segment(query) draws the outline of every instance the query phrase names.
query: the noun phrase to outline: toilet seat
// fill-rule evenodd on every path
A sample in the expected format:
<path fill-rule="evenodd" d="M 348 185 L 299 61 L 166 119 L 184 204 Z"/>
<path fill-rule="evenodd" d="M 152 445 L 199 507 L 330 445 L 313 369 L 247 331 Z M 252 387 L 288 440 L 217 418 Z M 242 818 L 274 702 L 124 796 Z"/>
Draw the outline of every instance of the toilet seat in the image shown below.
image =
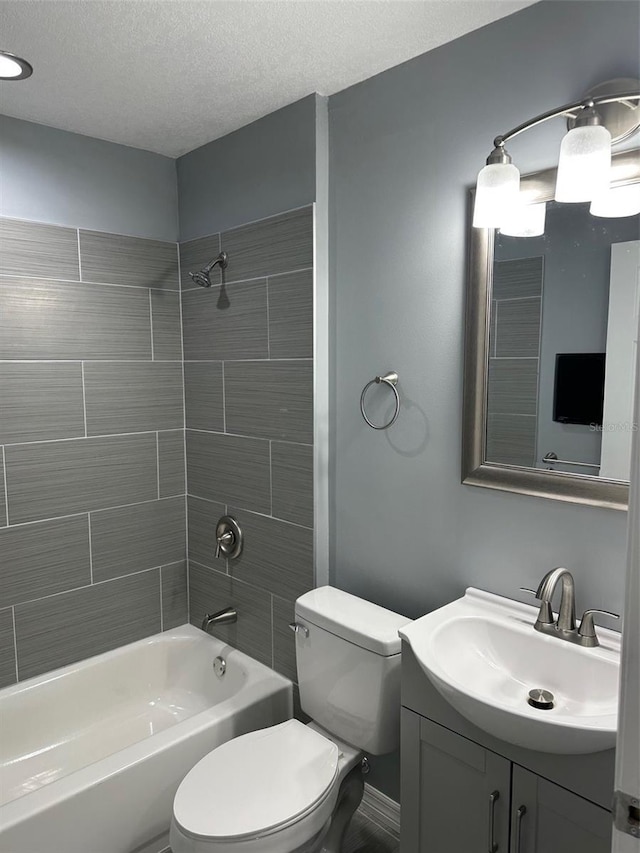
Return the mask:
<path fill-rule="evenodd" d="M 334 806 L 338 787 L 334 783 L 338 777 L 340 751 L 334 742 L 296 720 L 290 720 L 272 727 L 248 733 L 226 742 L 199 761 L 186 776 L 179 787 L 174 802 L 174 823 L 181 833 L 191 839 L 208 843 L 212 849 L 252 847 L 251 841 L 283 831 L 313 814 L 324 823 Z"/>

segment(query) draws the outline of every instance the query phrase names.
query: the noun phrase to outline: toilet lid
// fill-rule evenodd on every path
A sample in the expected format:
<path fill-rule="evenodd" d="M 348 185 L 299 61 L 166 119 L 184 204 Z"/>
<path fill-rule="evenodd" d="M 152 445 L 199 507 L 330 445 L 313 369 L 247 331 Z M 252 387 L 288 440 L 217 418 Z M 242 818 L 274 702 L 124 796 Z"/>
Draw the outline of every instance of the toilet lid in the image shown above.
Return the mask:
<path fill-rule="evenodd" d="M 207 838 L 226 838 L 264 834 L 292 821 L 312 807 L 329 789 L 338 772 L 339 750 L 335 743 L 296 720 L 290 720 L 284 723 L 237 737 L 216 748 L 195 765 L 179 786 L 174 802 L 174 818 L 187 834 Z"/>

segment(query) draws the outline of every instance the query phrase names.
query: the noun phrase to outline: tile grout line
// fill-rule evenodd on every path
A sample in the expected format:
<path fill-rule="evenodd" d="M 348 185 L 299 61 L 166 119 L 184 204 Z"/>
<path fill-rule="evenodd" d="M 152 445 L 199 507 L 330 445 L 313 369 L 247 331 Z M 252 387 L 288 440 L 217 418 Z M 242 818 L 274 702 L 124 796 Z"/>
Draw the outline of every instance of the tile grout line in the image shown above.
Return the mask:
<path fill-rule="evenodd" d="M 161 565 L 159 568 L 159 583 L 160 605 L 160 627 L 162 633 L 164 630 L 163 603 L 163 576 L 162 574 L 163 568 Z"/>
<path fill-rule="evenodd" d="M 103 364 L 120 363 L 147 364 L 181 364 L 180 359 L 156 359 L 152 362 L 150 358 L 136 358 L 118 359 L 90 358 L 82 359 L 76 356 L 69 358 L 47 359 L 0 359 L 0 364 L 68 364 L 77 363 L 82 361 Z M 293 362 L 313 362 L 313 358 L 254 358 L 248 359 L 218 358 L 216 359 L 189 359 L 184 363 L 221 363 L 225 361 L 236 363 Z"/>
<path fill-rule="evenodd" d="M 225 506 L 233 506 L 236 509 L 270 520 L 289 525 L 307 531 L 313 531 L 313 527 L 309 527 L 280 517 L 271 515 L 241 506 L 236 502 Z M 225 501 L 221 499 L 214 500 L 197 495 L 191 494 L 188 496 L 213 504 L 225 505 Z M 228 507 L 224 512 L 228 515 Z"/>
<path fill-rule="evenodd" d="M 156 466 L 157 488 L 157 499 L 159 500 L 161 496 L 160 493 L 160 465 L 159 442 L 159 431 L 155 431 L 156 445 Z"/>
<path fill-rule="evenodd" d="M 150 287 L 148 292 L 149 296 L 149 308 L 150 330 L 151 354 L 151 362 L 155 361 L 154 352 L 154 345 L 153 322 L 152 295 Z"/>
<path fill-rule="evenodd" d="M 103 281 L 87 281 L 80 279 L 53 277 L 38 275 L 27 275 L 16 273 L 0 273 L 0 279 L 13 279 L 21 282 L 25 281 L 67 284 L 87 284 L 93 287 L 114 287 L 142 291 L 147 290 L 160 292 L 193 294 L 203 292 L 200 287 L 188 287 L 181 290 L 167 287 L 156 287 L 152 285 L 140 284 L 127 284 Z M 313 266 L 309 266 L 274 274 L 256 276 L 252 278 L 229 280 L 225 280 L 225 287 L 255 283 L 271 278 L 283 277 L 313 270 Z M 518 301 L 522 299 L 535 299 L 541 297 L 517 297 L 501 301 Z M 211 289 L 220 288 L 223 284 L 212 284 Z"/>
<path fill-rule="evenodd" d="M 223 420 L 223 434 L 227 435 L 226 420 L 226 395 L 225 372 L 225 362 L 223 359 L 222 364 L 222 398 Z"/>
<path fill-rule="evenodd" d="M 85 374 L 84 361 L 81 361 L 81 372 L 82 388 L 83 406 L 84 428 L 84 438 L 88 437 L 87 422 L 86 397 L 85 378 Z"/>
<path fill-rule="evenodd" d="M 19 680 L 19 671 L 18 658 L 17 639 L 16 622 L 15 615 L 15 605 L 11 605 L 12 616 L 12 620 L 14 643 L 15 671 L 16 673 L 16 682 L 20 681 Z"/>
<path fill-rule="evenodd" d="M 185 557 L 186 607 L 187 622 L 190 623 L 190 579 L 188 505 L 188 476 L 186 434 L 187 429 L 186 410 L 186 381 L 184 343 L 182 270 L 181 265 L 182 261 L 181 256 L 180 243 L 176 241 L 176 247 L 178 270 L 179 297 L 178 302 L 179 312 L 182 383 L 183 409 L 183 457 L 184 479 L 184 505 L 185 527 Z"/>
<path fill-rule="evenodd" d="M 282 444 L 290 444 L 307 447 L 313 447 L 313 443 L 302 441 L 295 441 L 288 439 L 273 439 L 260 435 L 249 435 L 244 433 L 228 432 L 224 433 L 216 430 L 206 430 L 190 427 L 187 431 L 200 434 L 224 436 L 234 438 L 239 438 L 264 442 L 273 441 Z M 70 439 L 58 439 L 61 441 Z M 41 442 L 31 442 L 34 443 L 43 443 Z"/>
<path fill-rule="evenodd" d="M 77 235 L 77 239 L 78 259 L 78 263 L 79 281 L 81 282 L 83 281 L 82 276 L 82 264 L 81 260 L 80 237 L 80 229 L 78 228 L 76 229 Z"/>
<path fill-rule="evenodd" d="M 105 433 L 88 436 L 77 435 L 69 438 L 49 439 L 43 439 L 25 442 L 8 443 L 4 446 L 24 447 L 34 445 L 53 444 L 68 442 L 101 439 L 112 439 L 136 436 L 152 435 L 156 431 L 147 429 L 138 432 L 118 433 Z M 174 427 L 162 430 L 166 432 L 178 432 L 182 431 L 180 427 Z"/>
<path fill-rule="evenodd" d="M 143 505 L 144 504 L 156 503 L 159 501 L 165 501 L 174 500 L 185 496 L 181 494 L 167 495 L 159 499 L 155 497 L 132 503 L 122 504 L 89 510 L 84 509 L 73 513 L 69 513 L 61 516 L 51 516 L 7 525 L 7 528 L 16 529 L 14 528 L 23 527 L 33 524 L 41 524 L 53 521 L 58 521 L 71 518 L 77 518 L 85 515 L 89 512 L 94 514 Z"/>
<path fill-rule="evenodd" d="M 274 596 L 272 592 L 269 592 L 270 600 L 271 631 L 271 668 L 275 670 L 275 655 L 274 632 L 274 613 L 273 602 Z"/>
<path fill-rule="evenodd" d="M 90 512 L 89 512 L 87 513 L 88 529 L 89 553 L 90 577 L 92 586 L 94 583 L 93 565 L 92 544 L 91 514 Z"/>
<path fill-rule="evenodd" d="M 271 439 L 269 442 L 269 472 L 270 504 L 270 509 L 269 516 L 273 518 L 273 471 L 272 448 L 273 443 Z"/>
<path fill-rule="evenodd" d="M 267 351 L 268 355 L 266 359 L 271 360 L 270 343 L 270 316 L 269 293 L 269 278 L 267 275 L 266 282 L 266 288 L 265 286 L 266 293 L 267 325 Z"/>
<path fill-rule="evenodd" d="M 8 497 L 7 474 L 7 467 L 5 453 L 5 448 L 3 444 L 2 449 L 3 485 L 5 505 L 6 524 L 8 528 L 10 526 L 9 519 L 9 504 Z"/>
<path fill-rule="evenodd" d="M 161 565 L 156 565 L 151 567 L 105 579 L 100 581 L 97 581 L 92 584 L 84 584 L 80 586 L 71 587 L 48 595 L 37 598 L 23 600 L 12 606 L 19 607 L 26 604 L 31 604 L 40 601 L 44 601 L 61 596 L 82 590 L 87 590 L 117 581 L 138 576 L 160 569 Z M 166 565 L 174 565 L 175 562 Z"/>
<path fill-rule="evenodd" d="M 79 441 L 105 439 L 114 439 L 137 436 L 154 435 L 154 430 L 145 429 L 137 432 L 117 433 L 102 433 L 89 436 L 79 435 L 67 438 L 49 439 L 42 439 L 24 442 L 6 442 L 4 447 L 25 447 L 37 445 L 52 444 Z M 289 439 L 274 439 L 260 435 L 252 435 L 244 433 L 230 432 L 222 432 L 218 430 L 206 430 L 191 427 L 186 431 L 200 434 L 224 436 L 232 438 L 238 438 L 256 441 L 267 442 L 271 441 L 281 444 L 287 444 L 313 448 L 313 443 L 305 441 L 297 441 Z M 181 427 L 170 427 L 159 431 L 168 432 L 184 432 Z"/>
<path fill-rule="evenodd" d="M 88 285 L 92 288 L 112 287 L 125 289 L 131 291 L 141 291 L 148 290 L 167 293 L 178 293 L 178 290 L 166 287 L 155 287 L 151 285 L 142 284 L 138 285 L 134 284 L 125 284 L 105 281 L 101 282 L 64 278 L 55 278 L 39 275 L 25 275 L 14 273 L 0 273 L 0 280 L 14 280 L 21 283 L 24 282 L 62 284 L 83 285 Z M 184 292 L 200 292 L 192 288 Z M 242 284 L 246 282 L 238 281 L 230 284 Z"/>

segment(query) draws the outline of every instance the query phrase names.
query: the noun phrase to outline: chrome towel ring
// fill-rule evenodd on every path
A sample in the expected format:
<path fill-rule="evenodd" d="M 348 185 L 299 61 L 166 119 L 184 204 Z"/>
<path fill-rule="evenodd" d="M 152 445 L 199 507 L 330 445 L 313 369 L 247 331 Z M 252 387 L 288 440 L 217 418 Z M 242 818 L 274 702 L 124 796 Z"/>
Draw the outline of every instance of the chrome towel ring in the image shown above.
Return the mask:
<path fill-rule="evenodd" d="M 383 430 L 389 428 L 396 420 L 398 416 L 400 408 L 400 400 L 397 388 L 398 374 L 392 371 L 382 376 L 377 376 L 365 385 L 360 398 L 360 408 L 362 416 L 366 423 L 372 428 L 378 430 Z M 387 424 L 375 425 L 367 416 L 365 409 L 365 397 L 368 390 L 373 384 L 380 384 L 385 383 L 392 391 L 395 397 L 395 409 L 393 415 Z"/>

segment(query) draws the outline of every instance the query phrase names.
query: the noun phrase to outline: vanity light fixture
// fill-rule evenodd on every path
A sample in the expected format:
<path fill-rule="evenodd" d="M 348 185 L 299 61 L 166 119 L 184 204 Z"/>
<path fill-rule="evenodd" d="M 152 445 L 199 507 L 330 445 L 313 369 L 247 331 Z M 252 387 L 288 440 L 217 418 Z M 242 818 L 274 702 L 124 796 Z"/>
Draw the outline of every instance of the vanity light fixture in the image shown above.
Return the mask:
<path fill-rule="evenodd" d="M 598 217 L 615 218 L 636 215 L 640 214 L 640 183 L 617 187 L 610 187 L 603 193 L 593 199 L 590 208 L 590 213 Z"/>
<path fill-rule="evenodd" d="M 33 69 L 30 63 L 20 57 L 6 51 L 0 50 L 0 80 L 13 81 L 26 79 L 32 75 Z"/>
<path fill-rule="evenodd" d="M 473 221 L 473 227 L 496 228 L 510 234 L 522 229 L 522 203 L 518 200 L 519 184 L 519 173 L 505 147 L 506 143 L 522 133 L 552 118 L 563 116 L 567 119 L 568 132 L 562 141 L 556 183 L 555 199 L 560 202 L 593 202 L 597 211 L 602 199 L 609 198 L 611 146 L 629 137 L 640 128 L 640 81 L 631 79 L 619 79 L 606 82 L 592 89 L 583 100 L 554 109 L 534 117 L 495 139 L 494 148 L 478 176 Z M 538 211 L 538 226 L 523 229 L 537 232 L 540 215 Z M 533 233 L 515 236 L 538 236 Z"/>
<path fill-rule="evenodd" d="M 501 233 L 507 236 L 522 237 L 533 237 L 544 235 L 546 214 L 546 203 L 542 203 L 528 204 L 523 201 L 519 201 L 511 210 L 510 215 L 500 228 Z"/>

